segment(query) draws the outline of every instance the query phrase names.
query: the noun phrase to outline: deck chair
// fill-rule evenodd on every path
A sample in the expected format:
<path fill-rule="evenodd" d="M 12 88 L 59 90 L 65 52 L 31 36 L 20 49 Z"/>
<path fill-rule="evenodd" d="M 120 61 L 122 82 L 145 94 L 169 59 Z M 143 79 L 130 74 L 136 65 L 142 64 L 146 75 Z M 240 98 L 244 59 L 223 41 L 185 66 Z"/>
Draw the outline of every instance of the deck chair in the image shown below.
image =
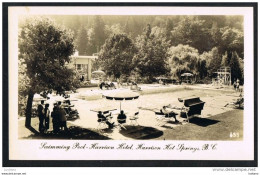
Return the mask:
<path fill-rule="evenodd" d="M 117 119 L 118 123 L 118 125 L 120 128 L 121 129 L 122 128 L 126 130 L 127 130 L 125 126 L 123 125 L 126 124 L 126 119 Z"/>
<path fill-rule="evenodd" d="M 161 126 L 165 125 L 166 121 L 165 123 L 163 121 L 165 115 L 163 114 L 165 113 L 159 112 L 155 112 L 155 117 L 157 121 L 157 125 L 156 123 L 157 126 Z M 164 124 L 162 125 L 163 122 Z"/>
<path fill-rule="evenodd" d="M 103 112 L 103 114 L 107 119 L 109 121 L 113 118 L 112 115 L 112 113 L 108 111 L 104 111 L 106 112 Z"/>
<path fill-rule="evenodd" d="M 97 131 L 98 130 L 102 129 L 107 128 L 106 121 L 107 120 L 103 118 L 99 118 L 99 116 L 97 121 L 98 121 Z"/>
<path fill-rule="evenodd" d="M 122 128 L 126 130 L 127 130 L 124 126 L 126 123 L 126 118 L 117 118 L 117 121 L 119 128 L 120 126 L 120 130 Z"/>
<path fill-rule="evenodd" d="M 155 117 L 157 121 L 157 124 L 155 125 L 160 126 L 164 126 L 167 122 L 172 120 L 172 116 L 167 114 L 165 114 L 161 111 L 159 112 L 155 112 Z"/>
<path fill-rule="evenodd" d="M 137 121 L 137 120 L 139 117 L 138 118 L 139 112 L 136 112 L 134 115 L 129 117 L 130 123 L 130 124 L 134 125 L 134 122 L 136 125 L 140 125 L 139 124 Z"/>

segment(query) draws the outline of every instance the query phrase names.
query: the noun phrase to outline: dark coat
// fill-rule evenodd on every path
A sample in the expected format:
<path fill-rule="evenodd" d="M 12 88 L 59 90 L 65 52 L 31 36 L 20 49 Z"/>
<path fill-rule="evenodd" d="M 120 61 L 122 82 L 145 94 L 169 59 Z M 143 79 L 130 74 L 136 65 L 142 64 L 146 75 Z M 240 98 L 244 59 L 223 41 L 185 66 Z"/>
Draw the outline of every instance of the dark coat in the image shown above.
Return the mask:
<path fill-rule="evenodd" d="M 44 108 L 42 104 L 39 104 L 37 110 L 39 118 L 44 118 Z"/>

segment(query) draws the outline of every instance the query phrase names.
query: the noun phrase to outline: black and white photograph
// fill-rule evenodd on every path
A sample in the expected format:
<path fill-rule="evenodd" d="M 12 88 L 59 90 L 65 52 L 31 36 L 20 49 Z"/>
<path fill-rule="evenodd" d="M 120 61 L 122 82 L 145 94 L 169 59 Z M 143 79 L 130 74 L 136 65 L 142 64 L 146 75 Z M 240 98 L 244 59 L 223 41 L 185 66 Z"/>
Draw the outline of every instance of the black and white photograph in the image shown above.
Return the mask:
<path fill-rule="evenodd" d="M 19 34 L 18 38 L 19 60 L 19 97 L 18 101 L 19 109 L 19 126 L 18 135 L 20 139 L 65 139 L 120 140 L 143 139 L 168 140 L 243 140 L 244 76 L 244 45 L 243 16 L 200 16 L 196 15 L 166 16 L 151 15 L 147 16 L 116 16 L 63 15 L 47 16 L 43 15 L 19 19 Z"/>
<path fill-rule="evenodd" d="M 9 67 L 9 146 L 9 158 L 15 160 L 211 160 L 254 160 L 254 102 L 254 78 L 253 7 L 154 7 L 125 7 L 83 6 L 79 7 L 65 6 L 21 6 L 19 7 L 9 7 L 8 15 Z"/>

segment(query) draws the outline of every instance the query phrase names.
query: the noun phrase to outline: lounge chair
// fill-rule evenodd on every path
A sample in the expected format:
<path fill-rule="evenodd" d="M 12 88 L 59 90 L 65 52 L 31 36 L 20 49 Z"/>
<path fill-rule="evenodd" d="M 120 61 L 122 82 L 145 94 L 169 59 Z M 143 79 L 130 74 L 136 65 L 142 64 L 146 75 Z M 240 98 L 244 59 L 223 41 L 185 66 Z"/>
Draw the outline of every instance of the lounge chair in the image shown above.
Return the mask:
<path fill-rule="evenodd" d="M 134 124 L 134 121 L 138 126 L 139 124 L 137 121 L 138 118 L 139 120 L 138 114 L 139 116 L 139 112 L 136 112 L 134 115 L 129 117 L 130 123 L 131 124 L 135 125 Z"/>
<path fill-rule="evenodd" d="M 157 125 L 156 123 L 157 126 L 162 126 L 166 124 L 165 120 L 164 122 L 165 114 L 160 111 L 161 112 L 155 112 L 155 117 L 157 121 Z"/>
<path fill-rule="evenodd" d="M 166 114 L 162 112 L 162 110 L 159 111 L 161 112 L 155 112 L 155 116 L 157 121 L 157 125 L 160 126 L 164 126 L 168 121 L 172 121 L 173 117 L 174 119 L 177 114 L 178 113 L 174 113 L 174 112 Z"/>

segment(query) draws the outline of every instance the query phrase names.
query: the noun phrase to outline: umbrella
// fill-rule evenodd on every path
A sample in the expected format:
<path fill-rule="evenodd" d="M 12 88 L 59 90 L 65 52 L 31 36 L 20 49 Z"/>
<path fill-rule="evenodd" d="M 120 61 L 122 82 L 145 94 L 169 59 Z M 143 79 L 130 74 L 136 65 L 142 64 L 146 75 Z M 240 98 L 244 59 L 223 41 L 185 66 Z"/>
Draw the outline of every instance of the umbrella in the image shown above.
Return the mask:
<path fill-rule="evenodd" d="M 103 112 L 108 111 L 112 111 L 116 110 L 116 109 L 110 106 L 102 106 L 104 107 L 100 107 L 92 109 L 89 111 L 99 112 L 99 111 Z"/>
<path fill-rule="evenodd" d="M 120 102 L 120 112 L 121 110 L 121 102 L 125 100 L 133 100 L 138 99 L 140 95 L 138 94 L 140 93 L 133 92 L 129 90 L 115 90 L 115 91 L 104 94 L 103 95 L 106 99 L 111 100 L 121 101 Z"/>
<path fill-rule="evenodd" d="M 46 98 L 44 98 L 39 94 L 35 94 L 33 100 L 36 101 L 46 100 Z"/>
<path fill-rule="evenodd" d="M 161 79 L 164 80 L 168 78 L 165 77 L 158 77 L 155 79 L 159 80 Z"/>
<path fill-rule="evenodd" d="M 189 77 L 194 75 L 191 73 L 184 73 L 180 75 L 183 76 L 181 77 L 185 76 Z"/>
<path fill-rule="evenodd" d="M 105 75 L 105 72 L 100 70 L 96 71 L 93 71 L 92 74 L 101 74 Z"/>

